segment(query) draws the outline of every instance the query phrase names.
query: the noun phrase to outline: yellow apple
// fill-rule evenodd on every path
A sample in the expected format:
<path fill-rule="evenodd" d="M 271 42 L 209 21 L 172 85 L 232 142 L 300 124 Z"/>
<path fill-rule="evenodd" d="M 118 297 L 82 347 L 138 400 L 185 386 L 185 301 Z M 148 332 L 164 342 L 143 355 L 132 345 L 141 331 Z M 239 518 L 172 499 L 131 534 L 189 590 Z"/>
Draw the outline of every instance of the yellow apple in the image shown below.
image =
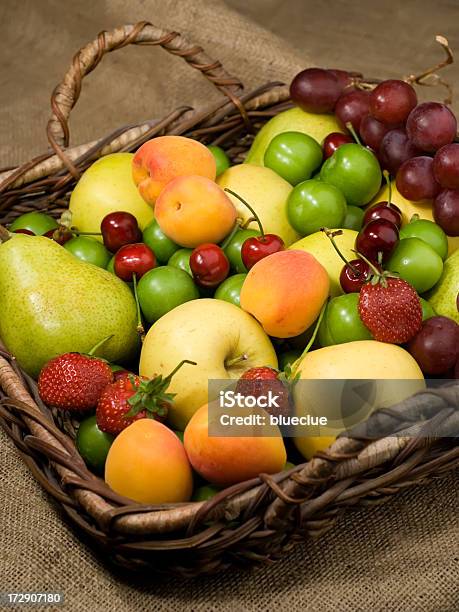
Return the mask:
<path fill-rule="evenodd" d="M 153 209 L 143 199 L 140 195 L 132 177 L 132 165 L 133 153 L 115 153 L 103 157 L 92 164 L 84 173 L 78 182 L 71 196 L 69 207 L 72 214 L 72 224 L 82 232 L 100 232 L 101 222 L 106 215 L 112 212 L 119 211 L 129 212 L 136 217 L 141 229 L 147 226 L 153 219 Z"/>
<path fill-rule="evenodd" d="M 311 426 L 305 430 L 310 434 L 306 436 L 304 427 L 298 430 L 299 436 L 294 439 L 295 444 L 304 457 L 309 459 L 316 450 L 326 448 L 340 432 L 366 419 L 375 408 L 394 404 L 425 388 L 424 377 L 416 361 L 407 351 L 396 345 L 369 340 L 351 342 L 311 351 L 300 361 L 297 369 L 300 379 L 294 388 L 295 413 L 299 416 L 309 414 L 319 417 L 327 417 L 328 422 L 326 426 Z M 354 383 L 359 380 L 363 380 L 360 387 Z M 308 380 L 310 383 L 302 384 L 301 380 Z M 332 381 L 324 384 L 323 380 Z M 345 405 L 342 401 L 346 397 Z"/>
<path fill-rule="evenodd" d="M 196 362 L 196 366 L 186 364 L 174 375 L 168 391 L 176 394 L 173 407 L 169 413 L 168 420 L 175 429 L 183 430 L 192 416 L 200 407 L 208 402 L 208 388 L 209 380 L 238 379 L 244 371 L 252 367 L 263 366 L 277 367 L 277 358 L 270 340 L 256 320 L 238 307 L 225 301 L 212 299 L 200 299 L 187 302 L 170 311 L 151 327 L 146 337 L 142 348 L 139 371 L 141 376 L 151 377 L 156 374 L 168 375 L 184 358 Z"/>
<path fill-rule="evenodd" d="M 319 231 L 305 237 L 291 245 L 289 249 L 297 249 L 309 252 L 318 260 L 327 271 L 330 279 L 330 295 L 333 297 L 343 293 L 339 280 L 339 277 L 344 264 L 342 260 L 338 255 L 329 239 L 324 232 Z M 357 232 L 353 230 L 343 229 L 343 233 L 334 239 L 344 257 L 349 261 L 357 257 L 353 250 L 355 247 L 355 240 L 357 236 Z"/>
<path fill-rule="evenodd" d="M 300 236 L 289 223 L 286 210 L 286 202 L 292 189 L 291 185 L 272 170 L 264 167 L 251 164 L 242 164 L 231 167 L 216 179 L 221 188 L 228 188 L 238 194 L 250 204 L 259 216 L 265 232 L 279 235 L 287 246 L 298 240 Z M 232 195 L 228 194 L 236 208 L 239 217 L 245 221 L 252 217 L 250 210 Z M 258 225 L 253 221 L 248 227 L 257 229 Z"/>
<path fill-rule="evenodd" d="M 432 210 L 432 200 L 423 200 L 415 202 L 408 200 L 401 195 L 396 186 L 395 181 L 392 181 L 391 187 L 392 189 L 391 202 L 398 206 L 402 212 L 402 224 L 404 225 L 409 222 L 413 215 L 417 214 L 420 218 L 434 221 Z M 388 201 L 389 190 L 386 184 L 368 206 L 372 206 L 375 202 Z M 448 254 L 450 255 L 459 248 L 459 237 L 448 237 L 448 243 L 449 247 Z"/>
<path fill-rule="evenodd" d="M 264 165 L 264 155 L 269 144 L 274 137 L 282 132 L 291 131 L 296 131 L 309 135 L 321 144 L 325 137 L 332 132 L 343 132 L 334 115 L 328 114 L 315 114 L 304 111 L 297 107 L 290 109 L 278 114 L 267 122 L 258 133 L 254 140 L 246 158 L 245 162 L 260 165 Z"/>

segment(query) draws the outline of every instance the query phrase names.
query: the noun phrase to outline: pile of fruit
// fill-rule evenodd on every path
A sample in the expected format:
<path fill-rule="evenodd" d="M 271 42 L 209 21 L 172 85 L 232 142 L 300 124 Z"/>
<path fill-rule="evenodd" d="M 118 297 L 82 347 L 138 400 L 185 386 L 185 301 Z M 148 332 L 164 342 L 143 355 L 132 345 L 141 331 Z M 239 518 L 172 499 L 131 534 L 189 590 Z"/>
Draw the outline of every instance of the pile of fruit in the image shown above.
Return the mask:
<path fill-rule="evenodd" d="M 290 85 L 294 108 L 276 115 L 258 132 L 244 163 L 232 166 L 223 149 L 180 136 L 161 136 L 145 142 L 135 154 L 118 153 L 102 157 L 86 170 L 71 194 L 69 210 L 58 221 L 43 212 L 28 212 L 0 231 L 0 337 L 25 371 L 37 378 L 40 396 L 46 404 L 73 414 L 80 422 L 75 443 L 88 466 L 119 494 L 142 503 L 167 503 L 206 499 L 223 487 L 266 473 L 280 472 L 301 454 L 307 460 L 334 440 L 314 429 L 295 438 L 294 446 L 284 440 L 280 429 L 272 436 L 219 437 L 209 435 L 208 380 L 236 380 L 242 395 L 258 395 L 263 384 L 281 396 L 281 414 L 308 412 L 308 398 L 296 393 L 298 379 L 406 379 L 422 389 L 425 377 L 459 378 L 459 148 L 456 119 L 445 103 L 418 103 L 416 92 L 408 82 L 388 79 L 370 90 L 345 71 L 313 68 L 299 73 Z"/>

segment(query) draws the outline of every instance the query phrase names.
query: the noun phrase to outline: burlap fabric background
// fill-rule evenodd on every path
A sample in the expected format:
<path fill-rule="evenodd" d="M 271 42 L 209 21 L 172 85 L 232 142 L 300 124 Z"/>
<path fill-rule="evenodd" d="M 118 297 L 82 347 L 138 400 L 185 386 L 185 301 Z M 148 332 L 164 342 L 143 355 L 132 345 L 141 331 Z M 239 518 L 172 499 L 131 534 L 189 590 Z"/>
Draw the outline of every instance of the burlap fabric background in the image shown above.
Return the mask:
<path fill-rule="evenodd" d="M 117 571 L 109 571 L 98 556 L 81 542 L 33 480 L 2 433 L 0 440 L 0 590 L 63 590 L 68 610 L 274 610 L 348 611 L 361 610 L 451 611 L 459 609 L 459 542 L 457 474 L 404 493 L 383 507 L 351 512 L 321 541 L 298 546 L 284 561 L 253 572 L 235 571 L 186 583 L 152 576 L 134 580 Z M 74 0 L 67 2 L 52 0 L 1 0 L 0 5 L 0 166 L 15 164 L 47 149 L 44 129 L 49 111 L 49 94 L 65 70 L 74 51 L 102 29 L 143 19 L 184 32 L 251 87 L 273 79 L 289 80 L 300 67 L 313 64 L 352 68 L 377 76 L 404 75 L 433 64 L 440 55 L 432 42 L 435 33 L 444 33 L 459 53 L 459 10 L 457 0 L 387 2 L 290 0 L 233 0 L 226 4 L 210 0 L 177 1 L 165 0 Z M 74 144 L 94 139 L 123 124 L 159 116 L 179 104 L 198 104 L 215 94 L 199 75 L 158 49 L 132 47 L 112 54 L 84 83 L 82 98 L 71 118 L 71 139 Z M 452 82 L 459 83 L 459 62 L 446 73 Z"/>

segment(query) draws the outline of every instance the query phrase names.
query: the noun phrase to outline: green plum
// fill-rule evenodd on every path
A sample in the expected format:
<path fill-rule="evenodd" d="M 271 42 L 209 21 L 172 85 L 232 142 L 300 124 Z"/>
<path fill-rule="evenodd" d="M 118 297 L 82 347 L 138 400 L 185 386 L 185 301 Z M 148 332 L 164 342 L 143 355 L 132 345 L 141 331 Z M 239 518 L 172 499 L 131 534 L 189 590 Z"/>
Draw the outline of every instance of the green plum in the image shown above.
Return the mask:
<path fill-rule="evenodd" d="M 295 185 L 310 178 L 313 172 L 320 167 L 323 157 L 322 149 L 315 139 L 301 132 L 290 131 L 281 133 L 273 138 L 267 148 L 264 157 L 264 165 L 273 170 L 280 176 L 293 185 Z"/>
<path fill-rule="evenodd" d="M 25 213 L 14 220 L 12 224 L 8 228 L 10 232 L 14 232 L 20 229 L 24 229 L 32 232 L 36 235 L 43 235 L 50 231 L 58 228 L 58 223 L 54 218 L 47 214 L 36 211 L 33 212 Z"/>
<path fill-rule="evenodd" d="M 441 227 L 432 221 L 424 219 L 415 218 L 401 228 L 399 233 L 400 239 L 411 238 L 417 238 L 424 241 L 432 247 L 444 261 L 448 254 L 448 242 L 446 234 Z"/>
<path fill-rule="evenodd" d="M 76 257 L 84 262 L 92 264 L 101 268 L 107 268 L 110 262 L 112 255 L 101 242 L 91 237 L 85 236 L 78 236 L 73 238 L 64 244 L 64 248 L 70 252 Z"/>
<path fill-rule="evenodd" d="M 362 228 L 363 224 L 363 220 L 365 212 L 362 208 L 355 206 L 349 205 L 351 206 L 347 206 L 346 214 L 343 223 L 341 227 L 347 229 L 358 231 Z"/>
<path fill-rule="evenodd" d="M 401 277 L 412 285 L 418 293 L 422 294 L 432 288 L 439 280 L 442 274 L 443 268 L 443 262 L 440 256 L 429 244 L 418 238 L 404 238 L 398 243 L 386 265 L 387 269 L 393 272 L 397 272 Z"/>
<path fill-rule="evenodd" d="M 212 485 L 208 484 L 209 485 L 204 485 L 197 488 L 194 490 L 191 501 L 197 502 L 206 501 L 210 499 L 216 495 L 221 489 Z"/>
<path fill-rule="evenodd" d="M 283 372 L 288 365 L 292 366 L 293 363 L 299 358 L 302 353 L 302 350 L 290 350 L 285 352 L 278 355 L 278 359 L 279 369 Z"/>
<path fill-rule="evenodd" d="M 97 424 L 95 416 L 90 416 L 81 422 L 76 435 L 76 445 L 79 452 L 86 464 L 100 474 L 103 472 L 107 455 L 115 437 L 100 430 Z"/>
<path fill-rule="evenodd" d="M 138 297 L 141 309 L 147 321 L 151 323 L 155 321 L 174 308 L 188 301 L 199 298 L 199 291 L 189 274 L 183 270 L 169 265 L 154 268 L 143 275 L 138 284 Z"/>
<path fill-rule="evenodd" d="M 347 208 L 345 198 L 338 188 L 323 181 L 312 179 L 303 182 L 294 187 L 287 200 L 287 215 L 290 223 L 298 233 L 304 236 L 317 232 L 323 227 L 340 228 L 345 217 Z"/>
<path fill-rule="evenodd" d="M 217 177 L 230 167 L 230 161 L 224 150 L 220 146 L 210 145 L 206 148 L 208 148 L 213 155 L 215 159 L 216 165 L 216 175 Z"/>
<path fill-rule="evenodd" d="M 217 299 L 223 300 L 233 304 L 240 307 L 240 293 L 245 279 L 248 274 L 242 273 L 228 277 L 218 288 L 215 293 L 214 297 Z"/>
<path fill-rule="evenodd" d="M 241 254 L 241 249 L 244 242 L 249 238 L 262 235 L 259 230 L 249 229 L 239 229 L 234 235 L 225 247 L 224 251 L 230 263 L 231 268 L 238 273 L 246 273 L 247 269 L 242 261 Z"/>
<path fill-rule="evenodd" d="M 159 263 L 165 264 L 178 249 L 181 247 L 175 243 L 163 233 L 156 220 L 154 220 L 143 230 L 143 241 L 154 253 Z"/>
<path fill-rule="evenodd" d="M 170 257 L 166 265 L 178 268 L 186 272 L 192 277 L 192 274 L 189 262 L 189 260 L 193 249 L 181 248 Z"/>
<path fill-rule="evenodd" d="M 370 340 L 374 337 L 361 321 L 358 310 L 359 293 L 349 293 L 331 299 L 326 308 L 321 324 L 319 328 L 318 337 L 319 342 L 322 347 L 349 342 L 361 340 Z"/>
<path fill-rule="evenodd" d="M 432 317 L 436 316 L 436 313 L 434 309 L 430 303 L 426 300 L 424 298 L 420 298 L 421 305 L 422 309 L 422 320 L 424 321 Z"/>
<path fill-rule="evenodd" d="M 323 181 L 335 185 L 343 194 L 349 205 L 364 206 L 377 194 L 381 186 L 382 174 L 378 160 L 373 153 L 361 145 L 354 143 L 342 144 L 323 165 L 320 174 Z"/>

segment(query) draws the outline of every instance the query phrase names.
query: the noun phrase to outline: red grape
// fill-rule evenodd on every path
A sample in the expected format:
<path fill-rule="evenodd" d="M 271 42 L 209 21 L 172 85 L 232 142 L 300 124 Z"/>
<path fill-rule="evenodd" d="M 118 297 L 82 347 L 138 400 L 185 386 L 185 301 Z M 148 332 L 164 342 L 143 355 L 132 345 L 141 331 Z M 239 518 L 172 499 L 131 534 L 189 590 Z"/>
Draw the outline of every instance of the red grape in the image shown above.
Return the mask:
<path fill-rule="evenodd" d="M 344 129 L 349 121 L 357 132 L 359 131 L 362 120 L 369 112 L 369 92 L 361 90 L 354 90 L 340 96 L 335 107 L 335 114 Z"/>
<path fill-rule="evenodd" d="M 454 368 L 459 356 L 459 326 L 456 322 L 449 318 L 441 316 L 436 316 L 430 318 L 424 322 L 421 329 L 416 335 L 408 344 L 408 350 L 416 360 L 424 374 L 437 375 L 445 373 Z"/>
<path fill-rule="evenodd" d="M 327 159 L 332 156 L 335 151 L 342 145 L 354 142 L 353 138 L 345 134 L 338 132 L 333 132 L 328 135 L 324 140 L 323 145 L 324 154 L 324 158 Z"/>
<path fill-rule="evenodd" d="M 446 189 L 441 191 L 435 199 L 433 205 L 433 214 L 435 222 L 444 230 L 447 235 L 456 237 L 459 236 L 459 191 Z"/>
<path fill-rule="evenodd" d="M 402 212 L 396 205 L 385 201 L 375 204 L 366 210 L 363 220 L 363 224 L 365 225 L 373 220 L 381 219 L 385 219 L 391 222 L 400 229 L 402 222 Z"/>
<path fill-rule="evenodd" d="M 361 229 L 356 239 L 356 248 L 357 252 L 363 255 L 373 262 L 378 262 L 380 252 L 382 256 L 383 261 L 387 259 L 399 241 L 399 234 L 397 226 L 385 219 L 380 219 L 371 221 Z"/>
<path fill-rule="evenodd" d="M 413 87 L 409 84 L 400 80 L 386 80 L 379 84 L 370 94 L 370 111 L 373 117 L 387 125 L 396 125 L 403 124 L 412 110 L 417 104 L 417 95 Z"/>
<path fill-rule="evenodd" d="M 388 170 L 390 174 L 395 175 L 402 163 L 421 153 L 411 142 L 403 129 L 392 129 L 382 138 L 378 156 L 381 164 L 384 169 Z"/>
<path fill-rule="evenodd" d="M 294 78 L 290 86 L 290 96 L 293 102 L 306 111 L 314 113 L 325 113 L 332 112 L 337 101 L 342 91 L 342 87 L 337 77 L 328 70 L 317 68 L 309 68 L 298 73 Z"/>
<path fill-rule="evenodd" d="M 349 90 L 353 87 L 353 79 L 351 75 L 347 71 L 339 69 L 328 69 L 328 72 L 332 73 L 336 77 L 341 88 L 341 92 Z"/>
<path fill-rule="evenodd" d="M 429 102 L 420 104 L 413 109 L 407 119 L 406 128 L 408 136 L 415 146 L 426 152 L 435 152 L 443 146 L 452 142 L 456 136 L 457 124 L 456 118 L 449 108 L 443 104 L 435 102 Z"/>
<path fill-rule="evenodd" d="M 360 136 L 365 144 L 375 151 L 378 151 L 380 147 L 382 139 L 389 130 L 389 128 L 381 122 L 370 115 L 368 115 L 362 119 L 360 126 Z"/>
<path fill-rule="evenodd" d="M 459 143 L 452 143 L 445 146 L 438 150 L 434 158 L 433 171 L 436 179 L 443 188 L 450 189 L 459 189 Z"/>
<path fill-rule="evenodd" d="M 439 193 L 440 187 L 436 181 L 433 172 L 433 159 L 426 156 L 415 157 L 403 163 L 399 169 L 396 176 L 396 185 L 399 192 L 408 200 L 417 201 L 425 199 L 432 199 Z"/>

